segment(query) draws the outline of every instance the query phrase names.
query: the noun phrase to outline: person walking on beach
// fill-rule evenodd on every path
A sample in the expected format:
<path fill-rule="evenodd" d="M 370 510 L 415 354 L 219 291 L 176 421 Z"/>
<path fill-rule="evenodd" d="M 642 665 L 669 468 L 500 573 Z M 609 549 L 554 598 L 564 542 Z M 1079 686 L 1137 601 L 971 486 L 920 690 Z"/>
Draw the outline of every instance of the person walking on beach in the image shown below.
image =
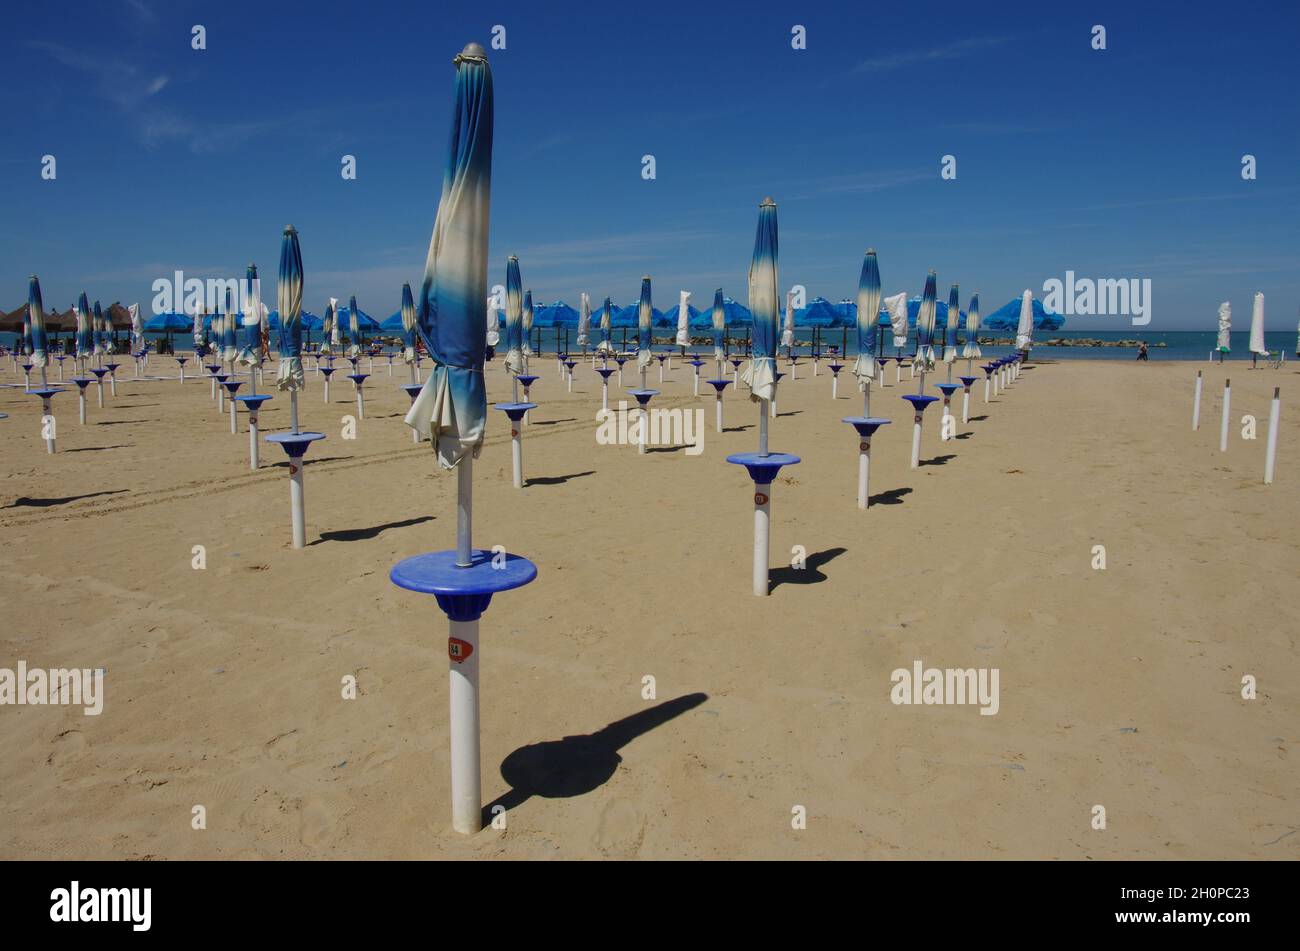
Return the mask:
<path fill-rule="evenodd" d="M 1147 342 L 1141 341 L 1136 359 L 1138 361 L 1145 361 L 1149 362 L 1149 356 Z"/>

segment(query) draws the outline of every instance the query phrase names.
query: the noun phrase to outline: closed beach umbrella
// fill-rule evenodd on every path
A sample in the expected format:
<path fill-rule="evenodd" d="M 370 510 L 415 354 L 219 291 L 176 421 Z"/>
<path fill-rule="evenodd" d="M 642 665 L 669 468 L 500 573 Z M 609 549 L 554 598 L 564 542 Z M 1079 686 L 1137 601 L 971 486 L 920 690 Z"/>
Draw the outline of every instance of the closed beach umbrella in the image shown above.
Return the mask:
<path fill-rule="evenodd" d="M 233 363 L 238 354 L 237 322 L 237 312 L 232 291 L 227 288 L 221 326 L 221 339 L 222 361 L 228 363 Z"/>
<path fill-rule="evenodd" d="M 681 347 L 686 347 L 690 345 L 689 325 L 691 313 L 690 304 L 691 292 L 683 290 L 679 292 L 679 302 L 676 317 L 676 327 L 675 344 Z"/>
<path fill-rule="evenodd" d="M 978 294 L 974 294 L 970 300 L 966 320 L 966 339 L 962 353 L 963 357 L 969 359 L 982 358 L 982 351 L 978 344 L 978 334 L 980 327 L 979 300 Z"/>
<path fill-rule="evenodd" d="M 852 371 L 864 390 L 874 378 L 876 367 L 873 352 L 881 300 L 881 283 L 876 252 L 872 249 L 867 249 L 862 266 L 857 297 L 856 337 L 857 355 Z"/>
<path fill-rule="evenodd" d="M 719 362 L 719 377 L 721 377 L 721 363 L 726 358 L 725 347 L 726 313 L 723 298 L 723 290 L 719 287 L 715 292 L 712 310 L 712 331 L 715 360 Z"/>
<path fill-rule="evenodd" d="M 424 280 L 418 306 L 418 328 L 435 366 L 405 420 L 429 441 L 443 469 L 452 469 L 479 452 L 485 433 L 487 402 L 483 373 L 486 345 L 486 329 L 481 310 L 487 291 L 487 251 L 493 127 L 493 100 L 491 72 L 482 48 L 473 43 L 456 57 L 456 101 L 448 162 L 426 262 Z M 458 563 L 469 565 L 468 525 L 458 542 Z"/>
<path fill-rule="evenodd" d="M 788 348 L 793 347 L 794 341 L 794 296 L 793 292 L 787 292 L 784 322 L 781 339 L 781 346 Z"/>
<path fill-rule="evenodd" d="M 350 297 L 349 305 L 348 328 L 349 345 L 348 356 L 352 359 L 359 357 L 362 344 L 359 314 L 355 295 Z"/>
<path fill-rule="evenodd" d="M 611 343 L 610 339 L 612 314 L 612 305 L 609 297 L 606 297 L 603 303 L 599 326 L 601 339 L 597 349 L 608 352 L 611 348 Z"/>
<path fill-rule="evenodd" d="M 638 319 L 638 352 L 637 356 L 638 368 L 641 372 L 643 377 L 652 357 L 651 353 L 653 308 L 651 298 L 651 279 L 648 275 L 642 278 L 641 293 L 637 311 Z M 646 388 L 642 379 L 642 389 Z"/>
<path fill-rule="evenodd" d="M 1264 294 L 1256 292 L 1253 299 L 1252 313 L 1250 330 L 1249 347 L 1252 357 L 1261 355 L 1268 356 L 1268 351 L 1265 343 L 1264 322 Z"/>
<path fill-rule="evenodd" d="M 957 358 L 957 340 L 960 315 L 959 306 L 959 285 L 955 284 L 950 287 L 950 293 L 946 316 L 945 348 L 943 354 L 943 361 L 950 366 Z"/>
<path fill-rule="evenodd" d="M 1033 320 L 1033 296 L 1031 290 L 1027 289 L 1023 292 L 1020 310 L 1016 341 L 1016 349 L 1024 351 L 1028 351 L 1032 346 Z"/>
<path fill-rule="evenodd" d="M 204 349 L 204 316 L 201 304 L 194 312 L 191 332 L 196 356 L 201 356 Z"/>
<path fill-rule="evenodd" d="M 507 261 L 505 331 L 507 352 L 505 362 L 507 372 L 515 374 L 524 373 L 523 352 L 523 333 L 522 284 L 518 258 L 512 255 Z"/>
<path fill-rule="evenodd" d="M 332 317 L 329 329 L 329 339 L 332 348 L 341 350 L 343 333 L 341 315 L 338 306 L 338 299 L 331 297 L 329 300 L 329 306 Z"/>
<path fill-rule="evenodd" d="M 41 369 L 42 385 L 44 387 L 48 345 L 42 297 L 39 281 L 37 275 L 31 275 L 29 279 L 29 298 L 27 312 L 29 323 L 27 327 L 30 334 L 32 364 Z"/>
<path fill-rule="evenodd" d="M 255 264 L 250 263 L 247 268 L 246 277 L 246 292 L 245 309 L 242 320 L 242 343 L 237 354 L 237 361 L 242 365 L 252 367 L 260 367 L 262 361 L 261 341 L 262 306 L 260 298 L 260 285 Z"/>
<path fill-rule="evenodd" d="M 403 343 L 403 361 L 413 368 L 416 361 L 416 333 L 417 324 L 415 307 L 412 293 L 409 283 L 404 283 L 402 291 L 401 310 L 402 335 Z"/>
<path fill-rule="evenodd" d="M 335 308 L 337 299 L 330 297 L 322 319 L 322 342 L 320 348 L 320 354 L 328 356 L 332 354 L 332 347 L 335 337 L 335 325 L 336 321 Z"/>
<path fill-rule="evenodd" d="M 751 391 L 751 399 L 767 404 L 775 397 L 775 360 L 779 317 L 777 211 L 776 203 L 769 196 L 760 205 L 754 250 L 748 275 L 749 295 L 749 309 L 752 314 L 752 359 L 742 378 Z M 767 413 L 765 404 L 760 417 L 760 436 L 765 435 Z M 766 453 L 766 445 L 759 450 Z"/>
<path fill-rule="evenodd" d="M 99 300 L 94 303 L 92 310 L 92 324 L 95 355 L 101 355 L 105 352 L 106 346 L 104 327 L 104 319 Z"/>
<path fill-rule="evenodd" d="M 907 299 L 906 292 L 901 292 L 884 299 L 884 307 L 889 316 L 893 346 L 900 351 L 906 347 L 909 334 Z"/>
<path fill-rule="evenodd" d="M 922 374 L 934 368 L 935 362 L 933 344 L 936 316 L 937 277 L 932 269 L 928 274 L 917 317 L 917 342 L 914 360 Z"/>
<path fill-rule="evenodd" d="M 291 394 L 293 417 L 292 430 L 297 433 L 296 404 L 296 392 L 305 388 L 305 376 L 301 359 L 303 327 L 302 323 L 302 307 L 304 276 L 299 241 L 296 230 L 291 226 L 286 226 L 283 233 L 277 290 L 277 304 L 280 326 L 278 344 L 279 361 L 277 385 L 280 390 L 288 390 Z"/>
<path fill-rule="evenodd" d="M 86 293 L 84 291 L 80 294 L 76 310 L 77 325 L 75 346 L 77 359 L 84 359 L 93 353 L 93 334 L 91 326 L 91 315 Z"/>
<path fill-rule="evenodd" d="M 31 356 L 33 347 L 32 342 L 30 307 L 25 307 L 22 311 L 22 324 L 20 349 L 24 356 Z"/>
<path fill-rule="evenodd" d="M 577 332 L 577 345 L 585 349 L 589 344 L 591 316 L 590 299 L 588 292 L 581 292 L 580 314 Z"/>
<path fill-rule="evenodd" d="M 138 303 L 133 303 L 128 307 L 131 325 L 131 333 L 133 349 L 138 350 L 142 349 L 144 345 L 144 330 L 143 321 L 139 305 Z"/>
<path fill-rule="evenodd" d="M 533 354 L 531 347 L 530 337 L 534 322 L 535 314 L 531 290 L 525 290 L 522 314 L 523 352 L 525 359 Z"/>

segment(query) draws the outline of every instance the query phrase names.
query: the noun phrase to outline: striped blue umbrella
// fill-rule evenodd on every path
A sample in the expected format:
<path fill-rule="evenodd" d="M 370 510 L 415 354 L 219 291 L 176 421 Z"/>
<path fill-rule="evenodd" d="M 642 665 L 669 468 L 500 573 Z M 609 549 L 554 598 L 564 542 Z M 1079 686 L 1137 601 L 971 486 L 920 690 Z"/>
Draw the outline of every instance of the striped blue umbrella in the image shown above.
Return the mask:
<path fill-rule="evenodd" d="M 953 284 L 950 289 L 950 294 L 946 312 L 945 345 L 943 356 L 943 361 L 950 365 L 957 359 L 958 353 L 957 347 L 958 329 L 960 317 L 959 302 L 959 284 Z"/>
<path fill-rule="evenodd" d="M 236 321 L 236 309 L 232 290 L 227 287 L 221 323 L 221 356 L 222 362 L 233 363 L 238 353 Z"/>
<path fill-rule="evenodd" d="M 409 283 L 404 283 L 402 291 L 401 312 L 403 351 L 403 361 L 414 368 L 416 360 L 416 332 L 417 324 L 415 307 L 412 293 Z"/>
<path fill-rule="evenodd" d="M 879 321 L 882 289 L 877 257 L 875 249 L 867 249 L 861 271 L 857 298 L 856 333 L 857 355 L 852 372 L 864 388 L 876 377 L 876 362 L 873 356 L 874 345 Z"/>
<path fill-rule="evenodd" d="M 582 292 L 580 303 L 580 316 L 577 331 L 576 344 L 585 350 L 589 343 L 590 326 L 591 318 L 590 299 L 587 292 Z"/>
<path fill-rule="evenodd" d="M 29 279 L 29 289 L 28 314 L 32 363 L 42 371 L 42 384 L 44 385 L 45 376 L 44 369 L 47 365 L 47 355 L 48 343 L 42 297 L 39 281 L 37 275 L 31 275 Z"/>
<path fill-rule="evenodd" d="M 751 400 L 768 402 L 774 397 L 779 315 L 777 205 L 769 196 L 760 205 L 754 250 L 749 272 L 749 308 L 752 313 L 752 359 L 741 378 L 751 389 Z"/>
<path fill-rule="evenodd" d="M 597 349 L 604 351 L 609 351 L 612 347 L 610 338 L 612 323 L 612 314 L 613 308 L 610 298 L 606 297 L 604 300 L 601 314 L 599 327 L 600 331 L 600 342 Z"/>
<path fill-rule="evenodd" d="M 253 367 L 260 366 L 262 361 L 261 348 L 261 316 L 260 283 L 257 276 L 256 264 L 250 263 L 247 268 L 245 294 L 246 292 L 245 309 L 242 320 L 242 345 L 237 352 L 237 361 L 242 365 Z"/>
<path fill-rule="evenodd" d="M 726 312 L 724 304 L 722 288 L 717 288 L 715 292 L 712 310 L 712 332 L 715 360 L 720 363 L 726 358 L 725 349 Z"/>
<path fill-rule="evenodd" d="M 642 280 L 641 293 L 637 311 L 638 319 L 638 350 L 637 355 L 638 369 L 644 374 L 652 358 L 651 350 L 652 340 L 653 305 L 651 299 L 651 280 L 650 276 L 644 276 Z"/>
<path fill-rule="evenodd" d="M 937 277 L 935 271 L 930 270 L 927 276 L 924 290 L 917 318 L 917 343 L 913 361 L 918 364 L 921 374 L 933 369 L 935 364 L 933 345 L 936 311 Z"/>
<path fill-rule="evenodd" d="M 359 357 L 362 343 L 358 308 L 355 295 L 350 297 L 348 319 L 348 333 L 349 345 L 348 356 L 353 359 Z"/>
<path fill-rule="evenodd" d="M 447 165 L 427 260 L 418 313 L 419 331 L 434 362 L 433 371 L 405 420 L 429 439 L 443 469 L 453 469 L 470 453 L 477 455 L 485 434 L 487 402 L 483 373 L 486 345 L 486 328 L 483 309 L 487 291 L 487 256 L 493 132 L 493 83 L 485 52 L 479 44 L 470 44 L 456 58 L 455 104 Z M 468 564 L 468 537 L 458 539 L 458 562 Z"/>
<path fill-rule="evenodd" d="M 33 352 L 32 327 L 31 324 L 30 307 L 24 309 L 21 340 L 20 348 L 24 356 L 30 357 Z"/>
<path fill-rule="evenodd" d="M 305 377 L 301 357 L 303 335 L 302 308 L 304 285 L 303 267 L 298 236 L 293 226 L 289 224 L 283 231 L 277 290 L 277 308 L 280 328 L 278 341 L 279 363 L 277 385 L 280 390 L 288 390 L 293 394 L 305 387 Z"/>
<path fill-rule="evenodd" d="M 534 322 L 535 316 L 531 290 L 525 290 L 521 321 L 522 327 L 522 349 L 525 357 L 531 356 L 533 352 L 531 348 L 530 337 Z"/>
<path fill-rule="evenodd" d="M 505 337 L 507 351 L 505 362 L 507 372 L 518 374 L 524 372 L 523 352 L 522 301 L 522 284 L 518 258 L 512 254 L 507 261 Z"/>
<path fill-rule="evenodd" d="M 982 357 L 982 351 L 978 344 L 978 334 L 980 327 L 979 300 L 978 294 L 974 294 L 971 298 L 968 308 L 966 320 L 966 339 L 962 354 L 963 358 L 974 359 Z"/>
<path fill-rule="evenodd" d="M 82 291 L 79 297 L 76 312 L 77 325 L 75 346 L 77 359 L 84 359 L 93 353 L 93 334 L 91 326 L 91 315 L 86 292 Z"/>
<path fill-rule="evenodd" d="M 93 350 L 95 355 L 103 355 L 106 351 L 106 343 L 104 329 L 104 319 L 100 302 L 96 299 L 92 311 Z"/>
<path fill-rule="evenodd" d="M 327 356 L 332 354 L 332 345 L 336 337 L 336 325 L 337 319 L 335 311 L 336 299 L 330 298 L 322 320 L 322 343 L 320 347 L 320 353 Z"/>

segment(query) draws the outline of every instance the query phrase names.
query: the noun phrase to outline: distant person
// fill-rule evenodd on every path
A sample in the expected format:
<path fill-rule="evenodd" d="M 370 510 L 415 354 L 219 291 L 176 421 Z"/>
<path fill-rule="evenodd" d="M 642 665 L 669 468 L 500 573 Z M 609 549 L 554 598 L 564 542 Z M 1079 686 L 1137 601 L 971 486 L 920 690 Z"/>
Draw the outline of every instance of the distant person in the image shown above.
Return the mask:
<path fill-rule="evenodd" d="M 1144 341 L 1140 343 L 1136 361 L 1145 361 L 1149 362 L 1148 344 Z"/>

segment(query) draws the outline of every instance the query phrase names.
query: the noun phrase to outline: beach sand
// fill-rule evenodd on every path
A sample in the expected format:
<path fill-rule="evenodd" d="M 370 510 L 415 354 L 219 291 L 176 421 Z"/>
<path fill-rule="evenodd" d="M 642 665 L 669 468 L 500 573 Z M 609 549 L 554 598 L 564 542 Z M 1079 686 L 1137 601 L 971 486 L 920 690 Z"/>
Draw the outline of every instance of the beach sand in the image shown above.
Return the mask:
<path fill-rule="evenodd" d="M 357 439 L 341 439 L 340 418 L 355 411 L 348 382 L 336 381 L 328 408 L 314 374 L 300 406 L 303 426 L 329 435 L 311 448 L 305 473 L 308 549 L 291 549 L 287 476 L 281 450 L 265 444 L 261 471 L 249 472 L 247 432 L 232 437 L 203 380 L 178 381 L 170 358 L 150 358 L 171 380 L 134 383 L 123 365 L 118 398 L 78 426 L 75 391 L 57 398 L 59 453 L 44 453 L 36 399 L 0 388 L 3 625 L 0 666 L 105 668 L 103 715 L 60 706 L 0 706 L 0 858 L 824 858 L 1295 859 L 1300 852 L 1291 746 L 1300 739 L 1296 526 L 1300 517 L 1300 374 L 1227 365 L 1090 361 L 1031 364 L 1012 388 L 986 407 L 976 383 L 971 423 L 941 444 L 936 406 L 928 410 L 920 470 L 909 469 L 911 381 L 876 391 L 872 413 L 894 419 L 874 440 L 871 510 L 855 509 L 857 436 L 840 419 L 862 411 L 846 369 L 835 403 L 828 370 L 782 382 L 771 447 L 804 457 L 773 486 L 772 597 L 751 595 L 752 483 L 725 455 L 756 447 L 756 407 L 729 387 L 724 436 L 713 433 L 713 391 L 691 398 L 690 369 L 677 361 L 653 406 L 704 408 L 703 454 L 595 444 L 600 378 L 584 363 L 570 395 L 549 356 L 534 359 L 536 412 L 524 435 L 525 491 L 510 487 L 509 428 L 496 410 L 475 473 L 475 544 L 524 554 L 540 566 L 536 583 L 496 597 L 482 620 L 482 756 L 484 805 L 502 800 L 508 827 L 464 838 L 450 830 L 446 622 L 431 599 L 393 587 L 387 571 L 399 558 L 455 545 L 454 483 L 404 426 L 406 372 L 377 361 Z M 1000 708 L 893 705 L 891 671 L 923 665 L 1000 670 Z M 1276 483 L 1262 485 L 1268 400 L 1276 384 L 1285 397 Z M 1232 376 L 1233 437 L 1227 455 L 1217 452 L 1221 382 Z M 287 428 L 288 397 L 279 393 L 261 414 L 265 432 Z M 1200 432 L 1189 429 L 1195 370 L 1207 378 Z M 486 372 L 492 400 L 510 394 L 499 358 Z M 1240 417 L 1258 417 L 1259 439 L 1242 441 Z M 809 555 L 802 572 L 785 567 L 796 544 Z M 1258 677 L 1258 699 L 1240 697 L 1246 674 Z M 358 698 L 341 698 L 345 676 L 357 677 Z M 206 546 L 206 570 L 192 568 L 194 545 Z M 1094 804 L 1106 808 L 1106 829 L 1092 829 Z M 206 830 L 191 828 L 194 806 L 206 809 Z M 1091 567 L 1097 544 L 1106 546 L 1106 570 Z M 806 809 L 807 829 L 791 828 L 795 806 Z M 656 699 L 642 699 L 644 677 L 655 677 Z"/>

